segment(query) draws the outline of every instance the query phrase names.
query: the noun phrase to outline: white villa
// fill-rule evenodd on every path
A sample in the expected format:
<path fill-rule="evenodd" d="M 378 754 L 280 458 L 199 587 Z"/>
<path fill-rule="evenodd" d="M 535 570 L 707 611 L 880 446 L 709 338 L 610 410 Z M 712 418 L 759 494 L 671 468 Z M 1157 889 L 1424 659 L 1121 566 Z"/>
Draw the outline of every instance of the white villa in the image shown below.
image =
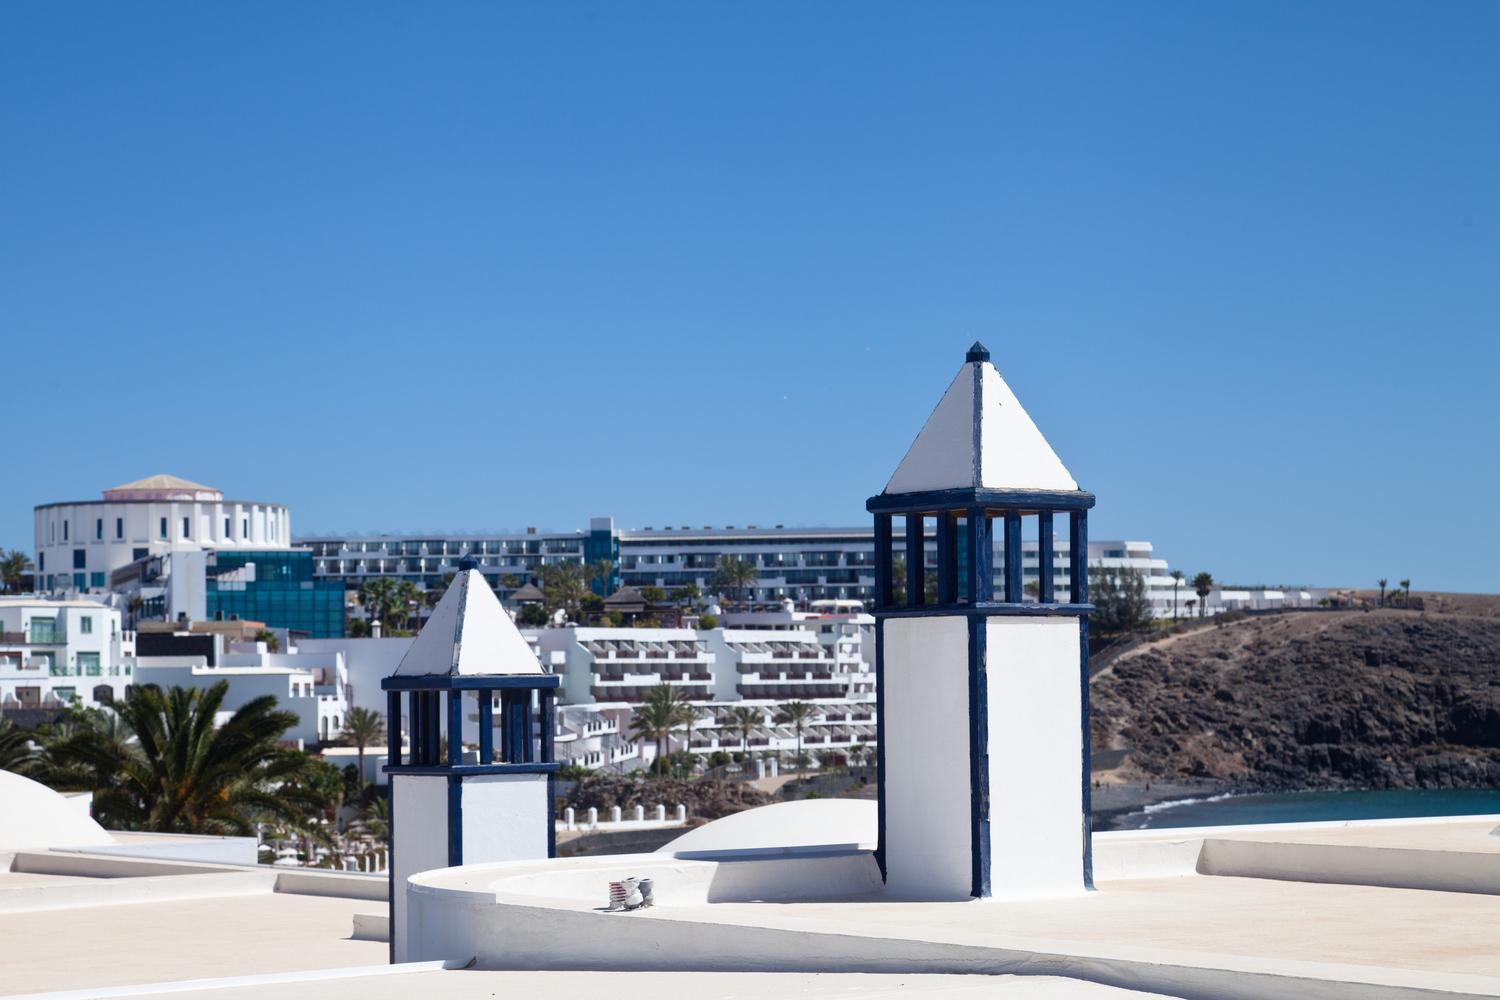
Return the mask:
<path fill-rule="evenodd" d="M 87 599 L 55 600 L 32 596 L 0 597 L 0 710 L 55 708 L 68 704 L 91 706 L 107 703 L 123 695 L 131 681 L 135 658 L 135 632 L 123 630 L 120 611 Z"/>

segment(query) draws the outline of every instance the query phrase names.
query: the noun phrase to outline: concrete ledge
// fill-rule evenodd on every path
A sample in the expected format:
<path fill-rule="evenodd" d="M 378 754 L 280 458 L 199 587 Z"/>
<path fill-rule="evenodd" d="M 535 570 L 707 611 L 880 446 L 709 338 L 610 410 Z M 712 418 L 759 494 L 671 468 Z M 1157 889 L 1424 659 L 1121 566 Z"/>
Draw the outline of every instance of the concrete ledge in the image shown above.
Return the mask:
<path fill-rule="evenodd" d="M 1204 875 L 1233 876 L 1293 881 L 1500 895 L 1500 854 L 1341 845 L 1205 838 L 1196 868 Z"/>
<path fill-rule="evenodd" d="M 369 874 L 317 869 L 284 869 L 276 869 L 275 891 L 303 895 L 326 896 L 380 901 L 385 902 L 389 897 L 389 878 L 383 874 Z"/>
<path fill-rule="evenodd" d="M 390 938 L 389 929 L 389 913 L 379 913 L 377 914 L 354 914 L 352 924 L 352 937 L 356 940 L 366 940 L 384 942 L 388 942 Z"/>
<path fill-rule="evenodd" d="M 128 878 L 101 878 L 67 884 L 25 885 L 0 891 L 0 913 L 9 913 L 171 901 L 202 898 L 262 894 L 273 891 L 274 873 L 248 872 L 214 872 L 186 875 L 165 875 Z"/>

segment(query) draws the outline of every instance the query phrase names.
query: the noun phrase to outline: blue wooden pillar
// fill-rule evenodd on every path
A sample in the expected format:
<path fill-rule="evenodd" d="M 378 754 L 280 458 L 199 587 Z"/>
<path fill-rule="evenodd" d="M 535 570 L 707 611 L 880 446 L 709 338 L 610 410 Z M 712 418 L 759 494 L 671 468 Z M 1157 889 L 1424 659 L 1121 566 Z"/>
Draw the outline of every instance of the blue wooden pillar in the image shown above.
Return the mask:
<path fill-rule="evenodd" d="M 1088 545 L 1087 512 L 1083 510 L 1074 510 L 1070 517 L 1070 598 L 1072 604 L 1087 604 L 1089 600 L 1088 593 Z"/>
<path fill-rule="evenodd" d="M 1054 603 L 1054 563 L 1053 512 L 1049 510 L 1039 511 L 1038 545 L 1039 571 L 1039 602 L 1045 604 Z"/>
<path fill-rule="evenodd" d="M 1020 603 L 1022 599 L 1022 578 L 1023 560 L 1021 536 L 1021 516 L 1018 510 L 1005 510 L 1004 515 L 1004 562 L 1005 600 L 1009 603 Z"/>
<path fill-rule="evenodd" d="M 891 605 L 892 576 L 892 532 L 891 517 L 887 515 L 877 515 L 874 520 L 874 561 L 875 595 L 872 607 L 883 608 Z"/>
<path fill-rule="evenodd" d="M 554 760 L 556 720 L 554 690 L 543 689 L 539 691 L 541 720 L 540 761 L 549 763 Z M 548 808 L 553 811 L 547 826 L 548 838 L 547 846 L 549 857 L 556 857 L 556 837 L 555 814 L 557 801 L 556 788 L 556 774 L 549 772 L 547 776 L 547 794 Z"/>
<path fill-rule="evenodd" d="M 937 549 L 937 604 L 945 606 L 956 604 L 958 600 L 957 550 L 958 546 L 956 517 L 948 512 L 940 512 L 937 517 L 936 543 Z"/>
<path fill-rule="evenodd" d="M 908 514 L 905 521 L 906 567 L 906 606 L 911 607 L 923 605 L 924 593 L 925 557 L 924 519 L 921 515 Z"/>
<path fill-rule="evenodd" d="M 492 691 L 483 690 L 477 692 L 479 715 L 479 763 L 488 764 L 492 762 L 493 756 L 493 705 L 494 695 Z"/>
<path fill-rule="evenodd" d="M 993 544 L 990 524 L 984 508 L 968 508 L 966 516 L 967 591 L 971 603 L 987 603 L 993 601 Z"/>
<path fill-rule="evenodd" d="M 401 734 L 402 722 L 400 691 L 387 691 L 387 764 L 398 766 L 402 765 L 402 738 Z"/>
<path fill-rule="evenodd" d="M 462 764 L 462 708 L 463 694 L 462 690 L 455 689 L 447 692 L 447 710 L 448 764 L 453 765 Z"/>

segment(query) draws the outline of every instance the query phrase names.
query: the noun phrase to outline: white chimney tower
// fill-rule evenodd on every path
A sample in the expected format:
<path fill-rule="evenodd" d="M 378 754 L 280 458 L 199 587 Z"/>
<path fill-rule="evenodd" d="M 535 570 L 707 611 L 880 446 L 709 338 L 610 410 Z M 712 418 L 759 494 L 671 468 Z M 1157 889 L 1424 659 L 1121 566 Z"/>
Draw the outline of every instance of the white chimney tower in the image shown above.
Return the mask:
<path fill-rule="evenodd" d="M 946 899 L 1064 894 L 1092 888 L 1089 820 L 1087 514 L 1095 498 L 1080 489 L 992 364 L 984 346 L 977 342 L 882 493 L 866 503 L 875 518 L 880 821 L 878 859 L 889 890 L 897 894 Z M 1039 572 L 1035 597 L 1023 593 L 1023 529 L 1034 523 Z M 1067 518 L 1071 554 L 1066 567 L 1055 567 L 1053 534 L 1058 516 Z M 906 563 L 902 579 L 891 578 L 897 551 Z M 1004 549 L 997 566 L 996 542 Z"/>

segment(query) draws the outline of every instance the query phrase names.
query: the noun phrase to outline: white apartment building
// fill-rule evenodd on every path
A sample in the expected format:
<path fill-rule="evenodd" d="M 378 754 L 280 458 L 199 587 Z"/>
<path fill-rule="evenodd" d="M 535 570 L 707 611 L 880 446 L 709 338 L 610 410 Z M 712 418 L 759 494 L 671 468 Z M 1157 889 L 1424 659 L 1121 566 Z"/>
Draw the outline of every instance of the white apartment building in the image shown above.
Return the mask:
<path fill-rule="evenodd" d="M 225 500 L 220 490 L 173 476 L 157 475 L 102 491 L 102 499 L 46 503 L 34 508 L 34 555 L 37 590 L 101 593 L 111 589 L 111 573 L 148 556 L 183 550 L 286 549 L 291 546 L 290 511 L 285 505 L 243 500 Z"/>
<path fill-rule="evenodd" d="M 542 653 L 562 653 L 562 703 L 620 710 L 643 701 L 656 686 L 665 683 L 679 688 L 684 698 L 694 701 L 710 702 L 722 692 L 715 668 L 715 655 L 699 632 L 685 628 L 639 628 L 571 627 L 522 632 L 528 639 L 535 638 Z"/>
<path fill-rule="evenodd" d="M 172 687 L 205 689 L 222 680 L 230 684 L 219 721 L 225 720 L 252 699 L 268 694 L 276 697 L 278 708 L 295 714 L 298 721 L 284 737 L 302 749 L 337 738 L 350 706 L 349 677 L 342 652 L 293 649 L 285 653 L 271 653 L 266 642 L 235 642 L 220 634 L 176 633 L 184 639 L 196 640 L 180 654 L 143 655 L 136 659 L 135 683 Z"/>
<path fill-rule="evenodd" d="M 0 597 L 0 713 L 17 709 L 54 709 L 70 704 L 91 708 L 123 697 L 135 664 L 135 634 L 122 629 L 121 612 L 90 600 L 51 600 L 38 596 Z"/>

